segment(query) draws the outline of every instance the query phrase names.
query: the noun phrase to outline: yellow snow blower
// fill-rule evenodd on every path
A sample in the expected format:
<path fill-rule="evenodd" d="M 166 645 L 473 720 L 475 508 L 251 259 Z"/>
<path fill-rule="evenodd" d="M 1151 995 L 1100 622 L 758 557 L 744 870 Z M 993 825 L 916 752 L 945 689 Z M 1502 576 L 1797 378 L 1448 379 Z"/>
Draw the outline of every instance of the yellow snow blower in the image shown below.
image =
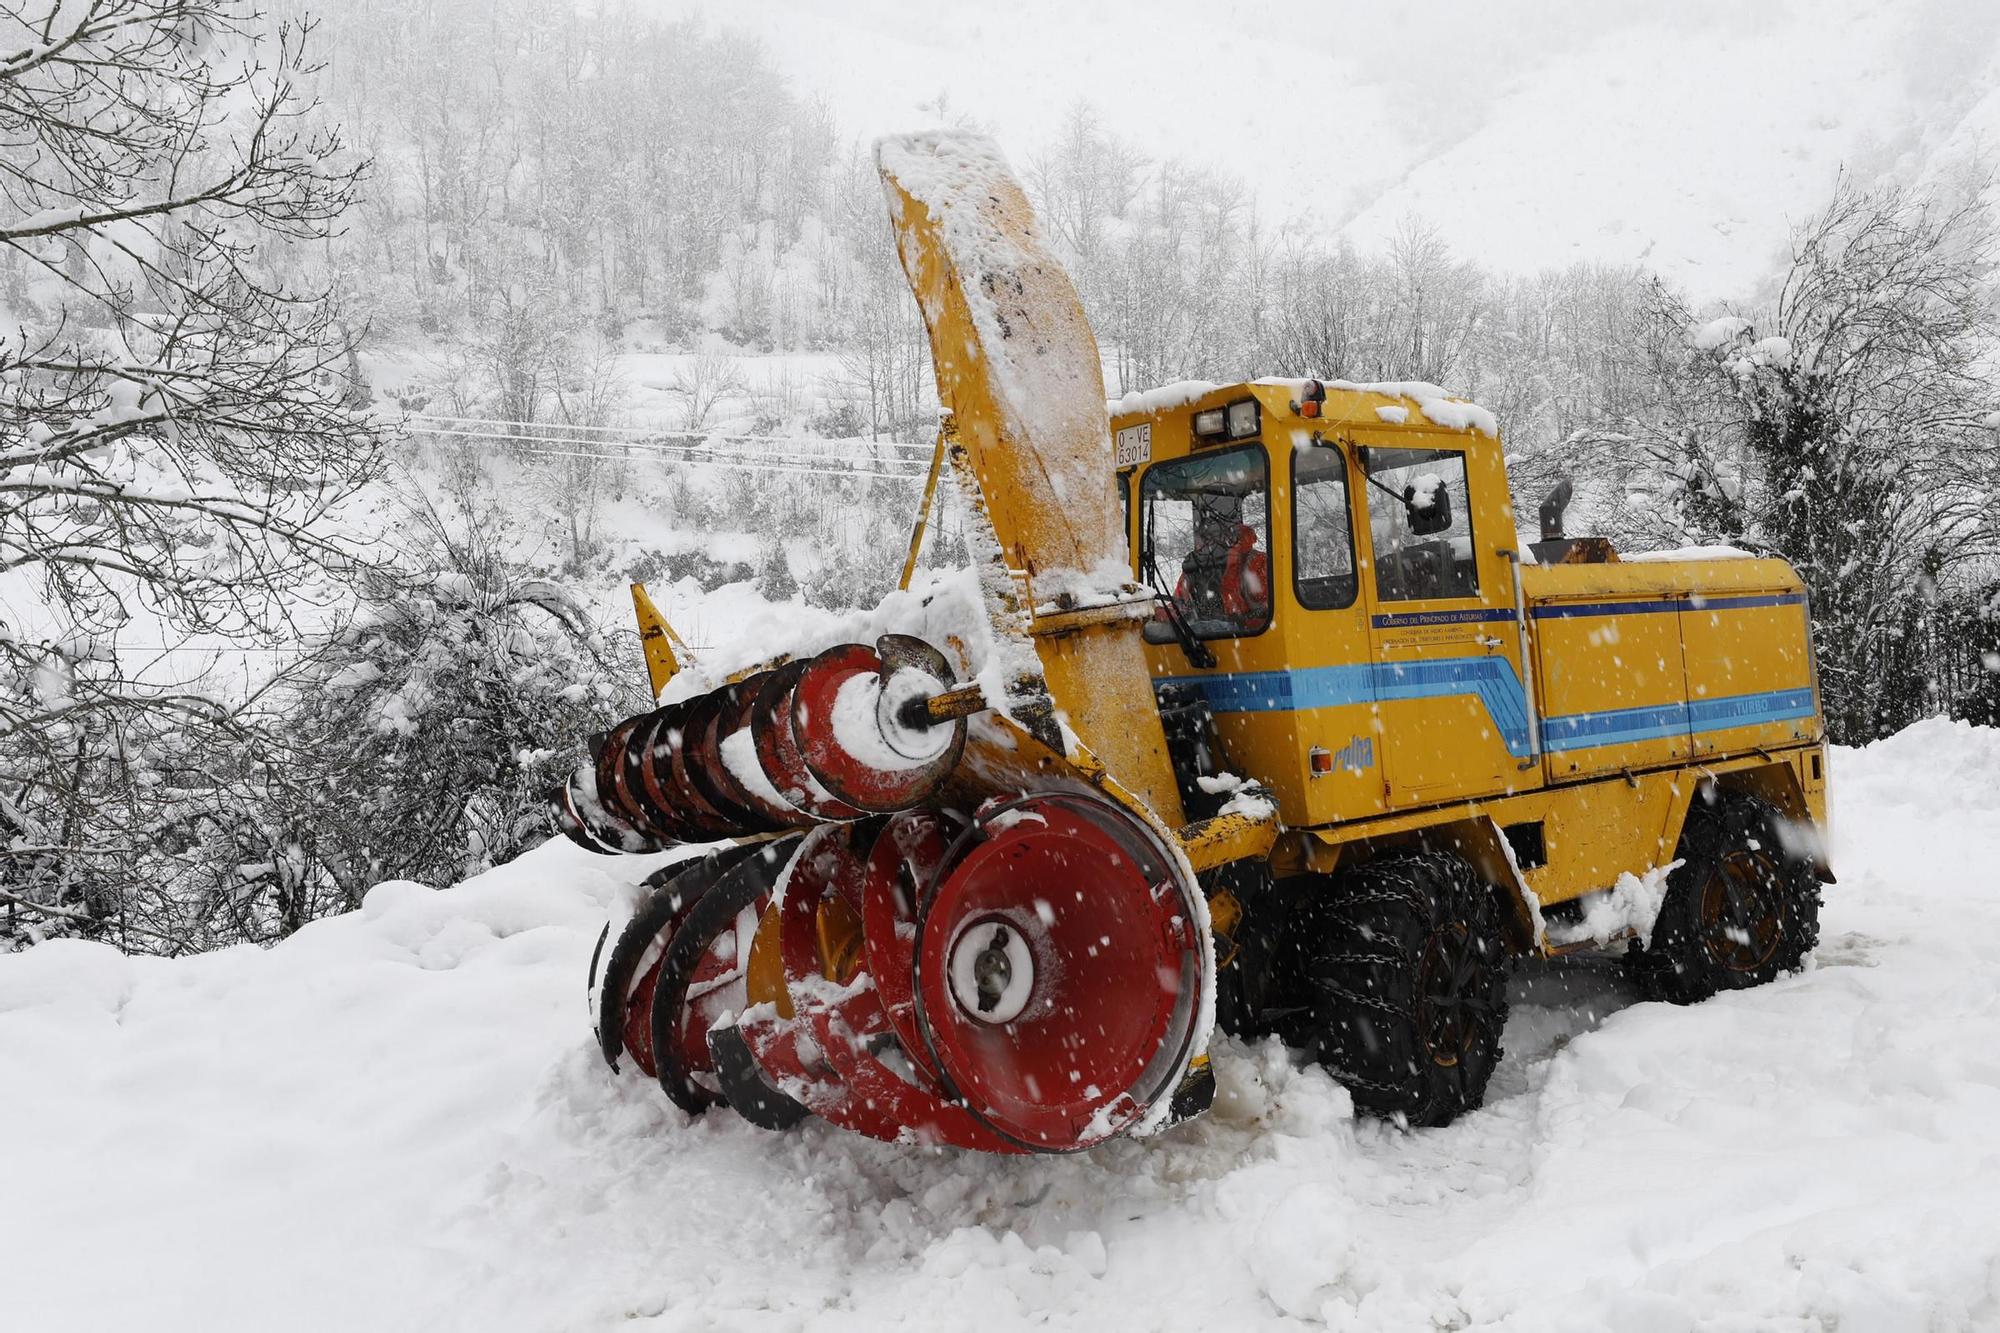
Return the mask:
<path fill-rule="evenodd" d="M 1026 198 L 994 146 L 978 136 L 939 133 L 885 140 L 876 151 L 904 267 L 926 319 L 948 428 L 943 443 L 976 566 L 987 632 L 979 655 L 898 632 L 780 662 L 619 724 L 554 800 L 559 828 L 586 848 L 615 853 L 715 844 L 662 873 L 591 971 L 599 1042 L 614 1069 L 628 1056 L 690 1113 L 723 1103 L 770 1129 L 813 1115 L 875 1138 L 1005 1152 L 1070 1152 L 1200 1112 L 1213 1092 L 1205 1053 L 1211 1028 L 1281 1035 L 1344 1081 L 1362 1111 L 1435 1125 L 1479 1104 L 1499 1054 L 1511 957 L 1620 946 L 1651 993 L 1686 1002 L 1792 969 L 1816 940 L 1825 788 L 1822 734 L 1802 586 L 1781 560 L 1699 558 L 1620 561 L 1602 540 L 1563 538 L 1558 515 L 1528 552 L 1517 542 L 1498 432 L 1486 414 L 1429 386 L 1274 380 L 1131 395 L 1108 417 L 1096 342 L 1068 277 L 1040 240 Z M 1658 912 L 1620 919 L 1629 876 L 1657 888 Z"/>

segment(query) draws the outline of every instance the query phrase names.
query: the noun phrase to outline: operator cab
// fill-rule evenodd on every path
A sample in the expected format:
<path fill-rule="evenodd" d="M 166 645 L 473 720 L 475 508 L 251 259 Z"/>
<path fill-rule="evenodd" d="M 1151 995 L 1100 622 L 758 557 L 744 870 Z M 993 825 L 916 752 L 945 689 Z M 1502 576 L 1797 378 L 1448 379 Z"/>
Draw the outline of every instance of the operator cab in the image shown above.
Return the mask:
<path fill-rule="evenodd" d="M 1144 639 L 1163 712 L 1181 713 L 1191 697 L 1205 703 L 1233 771 L 1269 786 L 1288 825 L 1304 827 L 1506 787 L 1526 753 L 1514 613 L 1514 578 L 1504 556 L 1515 544 L 1497 438 L 1427 417 L 1426 403 L 1448 422 L 1485 419 L 1468 405 L 1305 381 L 1263 381 L 1235 386 L 1182 386 L 1126 398 L 1113 420 L 1135 572 L 1158 596 Z"/>

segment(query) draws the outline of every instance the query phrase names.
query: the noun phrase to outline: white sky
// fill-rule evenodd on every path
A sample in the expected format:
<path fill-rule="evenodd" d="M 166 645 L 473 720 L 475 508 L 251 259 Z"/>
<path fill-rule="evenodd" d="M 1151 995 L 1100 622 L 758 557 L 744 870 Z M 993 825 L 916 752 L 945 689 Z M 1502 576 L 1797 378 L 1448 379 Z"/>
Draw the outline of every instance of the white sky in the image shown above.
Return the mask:
<path fill-rule="evenodd" d="M 1256 189 L 1268 217 L 1375 239 L 1411 211 L 1435 221 L 1460 253 L 1500 268 L 1531 268 L 1585 258 L 1642 259 L 1706 297 L 1747 295 L 1774 263 L 1788 223 L 1822 203 L 1838 170 L 1922 172 L 1969 156 L 1981 133 L 2000 143 L 2000 0 L 1602 0 L 1595 4 L 1432 0 L 1420 5 L 1238 0 L 649 0 L 664 17 L 694 16 L 758 35 L 799 88 L 824 94 L 844 129 L 863 137 L 935 122 L 921 107 L 938 99 L 990 127 L 1019 162 L 1050 136 L 1067 106 L 1088 97 L 1113 129 L 1153 157 L 1180 155 L 1229 168 Z"/>

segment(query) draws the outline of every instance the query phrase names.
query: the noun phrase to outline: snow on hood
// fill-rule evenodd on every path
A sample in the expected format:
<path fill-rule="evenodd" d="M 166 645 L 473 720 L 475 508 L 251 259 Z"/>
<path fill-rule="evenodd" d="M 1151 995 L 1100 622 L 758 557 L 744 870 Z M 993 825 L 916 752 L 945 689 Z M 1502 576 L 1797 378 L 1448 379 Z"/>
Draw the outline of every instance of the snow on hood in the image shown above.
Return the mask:
<path fill-rule="evenodd" d="M 1335 378 L 1320 378 L 1319 382 L 1327 388 L 1406 399 L 1415 404 L 1432 424 L 1454 431 L 1475 431 L 1497 439 L 1500 433 L 1497 417 L 1489 410 L 1465 399 L 1454 396 L 1438 385 L 1422 381 L 1353 382 Z M 1257 380 L 1256 384 L 1284 387 L 1295 396 L 1302 392 L 1307 381 L 1301 378 L 1268 377 Z M 1407 411 L 1400 419 L 1386 414 L 1393 409 L 1377 408 L 1377 414 L 1384 420 L 1398 424 L 1407 419 Z"/>
<path fill-rule="evenodd" d="M 1165 412 L 1189 405 L 1222 387 L 1216 383 L 1198 380 L 1182 380 L 1168 383 L 1148 389 L 1128 391 L 1121 398 L 1107 400 L 1107 410 L 1110 416 Z"/>

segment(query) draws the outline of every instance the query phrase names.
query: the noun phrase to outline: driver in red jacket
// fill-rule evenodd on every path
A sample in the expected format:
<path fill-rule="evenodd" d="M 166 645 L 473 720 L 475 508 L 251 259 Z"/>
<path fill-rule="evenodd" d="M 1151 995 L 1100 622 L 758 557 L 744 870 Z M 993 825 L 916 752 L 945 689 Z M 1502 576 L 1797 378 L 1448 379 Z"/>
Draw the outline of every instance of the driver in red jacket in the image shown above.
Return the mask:
<path fill-rule="evenodd" d="M 1255 548 L 1256 532 L 1241 521 L 1242 497 L 1225 493 L 1198 493 L 1194 500 L 1195 545 L 1184 560 L 1174 595 L 1195 625 L 1221 621 L 1248 628 L 1262 624 L 1269 614 L 1269 576 L 1267 555 Z"/>

